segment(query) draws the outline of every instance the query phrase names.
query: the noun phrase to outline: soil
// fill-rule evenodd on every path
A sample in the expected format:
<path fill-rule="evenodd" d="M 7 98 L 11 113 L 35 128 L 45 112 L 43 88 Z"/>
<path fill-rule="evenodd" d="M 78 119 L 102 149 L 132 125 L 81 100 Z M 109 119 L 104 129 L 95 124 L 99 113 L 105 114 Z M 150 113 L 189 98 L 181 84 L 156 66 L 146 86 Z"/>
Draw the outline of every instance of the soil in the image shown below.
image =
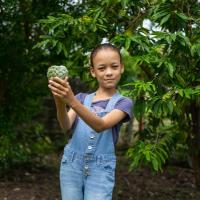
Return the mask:
<path fill-rule="evenodd" d="M 200 200 L 200 192 L 195 186 L 193 174 L 193 170 L 189 168 L 185 168 L 177 166 L 168 166 L 164 169 L 163 173 L 153 174 L 149 168 L 142 168 L 129 172 L 128 171 L 128 167 L 130 162 L 120 151 L 118 154 L 118 161 L 116 173 L 116 184 L 113 195 L 113 200 L 187 200 Z M 59 164 L 60 156 L 52 156 L 46 167 L 38 168 L 14 170 L 0 179 L 0 200 L 60 200 L 59 179 L 58 175 L 59 173 Z"/>

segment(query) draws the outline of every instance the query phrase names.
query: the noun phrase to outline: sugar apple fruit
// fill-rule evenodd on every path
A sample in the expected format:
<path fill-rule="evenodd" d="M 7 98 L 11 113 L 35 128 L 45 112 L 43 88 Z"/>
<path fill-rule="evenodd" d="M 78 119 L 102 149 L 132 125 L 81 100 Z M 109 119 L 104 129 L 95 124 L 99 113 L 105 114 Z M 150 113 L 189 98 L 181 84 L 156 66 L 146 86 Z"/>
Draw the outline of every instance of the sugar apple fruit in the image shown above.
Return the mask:
<path fill-rule="evenodd" d="M 62 65 L 58 66 L 56 65 L 52 65 L 54 66 L 49 67 L 47 71 L 47 76 L 49 80 L 51 77 L 55 77 L 56 76 L 62 79 L 64 79 L 67 75 L 68 77 L 68 71 L 66 67 Z"/>

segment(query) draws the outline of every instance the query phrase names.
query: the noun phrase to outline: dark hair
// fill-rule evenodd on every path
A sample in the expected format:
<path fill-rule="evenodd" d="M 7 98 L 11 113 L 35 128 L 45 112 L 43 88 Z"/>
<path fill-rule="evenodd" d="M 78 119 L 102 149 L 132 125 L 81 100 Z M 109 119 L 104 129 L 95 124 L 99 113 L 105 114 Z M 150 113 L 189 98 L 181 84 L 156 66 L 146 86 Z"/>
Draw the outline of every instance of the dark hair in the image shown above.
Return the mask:
<path fill-rule="evenodd" d="M 91 51 L 90 60 L 90 64 L 92 68 L 93 66 L 93 60 L 97 53 L 101 50 L 106 49 L 110 49 L 118 53 L 118 54 L 120 58 L 120 63 L 122 63 L 122 58 L 119 48 L 116 47 L 116 46 L 109 43 L 103 43 L 98 45 L 93 49 L 92 53 Z"/>

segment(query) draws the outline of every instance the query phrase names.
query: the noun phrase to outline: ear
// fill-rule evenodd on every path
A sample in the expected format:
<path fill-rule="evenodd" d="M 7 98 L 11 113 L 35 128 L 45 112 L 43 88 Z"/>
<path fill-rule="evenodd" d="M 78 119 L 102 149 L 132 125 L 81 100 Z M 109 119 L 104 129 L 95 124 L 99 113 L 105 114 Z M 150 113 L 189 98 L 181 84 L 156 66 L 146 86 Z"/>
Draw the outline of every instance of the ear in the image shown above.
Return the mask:
<path fill-rule="evenodd" d="M 97 77 L 95 75 L 94 68 L 92 67 L 90 67 L 90 72 L 93 78 Z"/>
<path fill-rule="evenodd" d="M 125 65 L 121 64 L 121 75 L 124 71 L 124 66 Z"/>

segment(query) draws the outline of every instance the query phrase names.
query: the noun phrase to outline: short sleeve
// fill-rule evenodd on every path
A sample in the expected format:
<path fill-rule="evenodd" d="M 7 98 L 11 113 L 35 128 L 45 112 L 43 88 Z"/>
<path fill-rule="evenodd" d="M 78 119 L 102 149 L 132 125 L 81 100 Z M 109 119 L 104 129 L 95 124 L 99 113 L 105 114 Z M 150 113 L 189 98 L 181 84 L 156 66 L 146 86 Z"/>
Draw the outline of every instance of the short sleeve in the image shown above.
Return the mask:
<path fill-rule="evenodd" d="M 127 114 L 125 118 L 122 122 L 126 122 L 130 120 L 132 118 L 133 102 L 130 98 L 126 97 L 121 97 L 123 98 L 120 98 L 117 102 L 114 107 L 114 109 L 117 109 L 122 111 L 126 113 Z"/>
<path fill-rule="evenodd" d="M 87 94 L 88 93 L 79 93 L 74 96 L 78 99 L 76 100 L 78 100 L 83 104 L 85 98 Z"/>

